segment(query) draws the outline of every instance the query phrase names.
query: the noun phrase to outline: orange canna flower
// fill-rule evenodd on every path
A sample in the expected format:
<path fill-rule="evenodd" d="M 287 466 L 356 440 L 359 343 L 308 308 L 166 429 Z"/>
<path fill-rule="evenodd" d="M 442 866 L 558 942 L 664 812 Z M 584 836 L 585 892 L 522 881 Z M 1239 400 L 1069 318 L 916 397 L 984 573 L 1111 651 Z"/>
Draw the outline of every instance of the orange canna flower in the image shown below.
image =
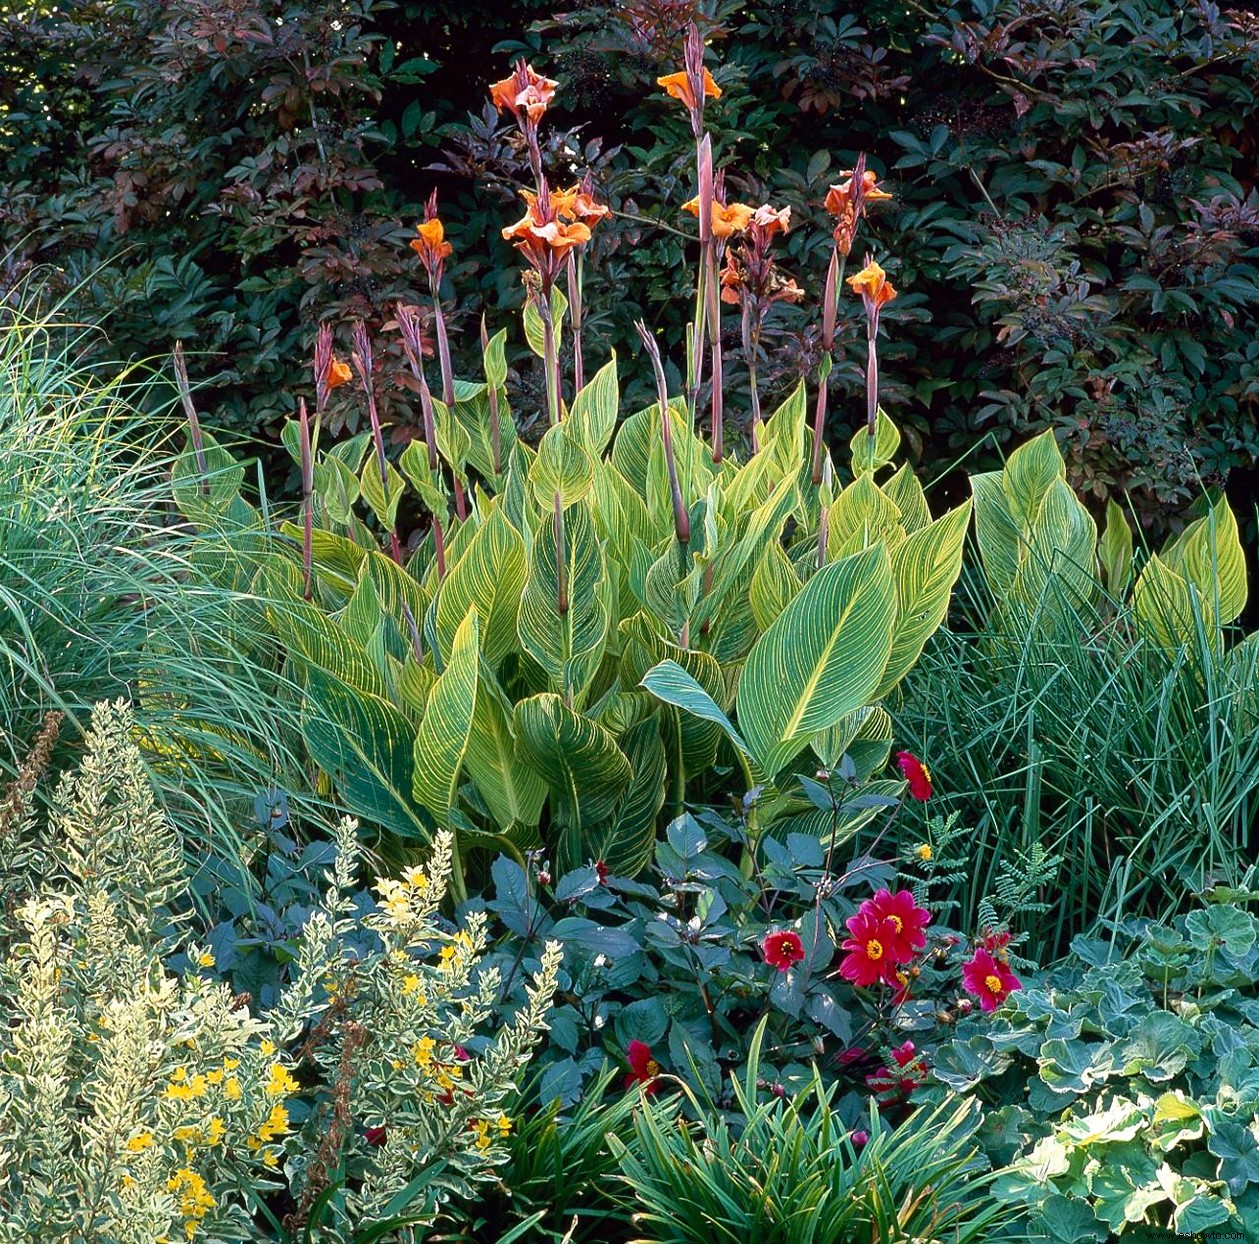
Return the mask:
<path fill-rule="evenodd" d="M 588 242 L 592 236 L 589 227 L 581 222 L 566 223 L 557 219 L 549 222 L 539 221 L 535 206 L 531 205 L 529 213 L 517 223 L 502 230 L 502 236 L 530 256 L 544 256 L 546 252 L 562 256 L 575 246 Z"/>
<path fill-rule="evenodd" d="M 605 204 L 600 204 L 594 199 L 593 194 L 579 186 L 573 186 L 569 192 L 573 196 L 572 201 L 571 214 L 578 221 L 593 224 L 611 214 L 611 209 Z"/>
<path fill-rule="evenodd" d="M 499 111 L 506 109 L 519 121 L 522 111 L 535 123 L 542 117 L 553 98 L 558 87 L 558 82 L 542 76 L 522 61 L 512 75 L 490 86 L 490 99 Z"/>
<path fill-rule="evenodd" d="M 725 239 L 746 229 L 756 210 L 745 204 L 739 203 L 724 204 L 714 199 L 712 206 L 711 230 L 714 238 Z M 682 209 L 698 217 L 699 213 L 699 197 L 682 204 Z"/>
<path fill-rule="evenodd" d="M 862 271 L 851 277 L 847 278 L 847 282 L 855 293 L 860 294 L 868 309 L 876 311 L 897 296 L 897 292 L 886 278 L 886 273 L 877 262 L 870 261 Z"/>
<path fill-rule="evenodd" d="M 763 205 L 755 211 L 751 221 L 752 226 L 765 230 L 766 236 L 771 237 L 776 233 L 781 232 L 785 233 L 789 230 L 791 210 L 789 206 L 777 210 L 768 205 Z"/>
<path fill-rule="evenodd" d="M 854 195 L 852 170 L 845 170 L 840 174 L 848 179 L 838 185 L 831 186 L 825 200 L 825 207 L 828 212 L 838 217 L 843 216 L 853 203 Z M 865 170 L 861 176 L 863 202 L 890 201 L 893 196 L 877 187 L 877 176 L 873 171 Z"/>
<path fill-rule="evenodd" d="M 452 253 L 453 248 L 444 238 L 444 226 L 438 218 L 434 217 L 416 226 L 419 237 L 411 241 L 410 246 L 429 266 L 441 261 Z"/>
<path fill-rule="evenodd" d="M 351 367 L 347 364 L 332 357 L 329 363 L 326 374 L 326 382 L 328 390 L 333 390 L 350 381 L 353 375 Z"/>
<path fill-rule="evenodd" d="M 689 78 L 686 70 L 657 78 L 657 85 L 664 88 L 668 95 L 684 103 L 688 109 L 694 109 L 696 101 L 692 92 Z M 703 72 L 705 98 L 720 98 L 722 91 L 706 67 Z"/>

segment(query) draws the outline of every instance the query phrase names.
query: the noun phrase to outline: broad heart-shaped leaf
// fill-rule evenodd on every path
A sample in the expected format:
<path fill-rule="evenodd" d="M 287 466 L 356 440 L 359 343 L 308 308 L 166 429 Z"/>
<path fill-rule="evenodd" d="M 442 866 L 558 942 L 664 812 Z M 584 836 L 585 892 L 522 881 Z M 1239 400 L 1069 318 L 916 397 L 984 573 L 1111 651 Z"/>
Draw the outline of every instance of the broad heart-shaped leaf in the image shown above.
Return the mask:
<path fill-rule="evenodd" d="M 558 820 L 573 830 L 596 826 L 612 816 L 633 777 L 629 761 L 619 748 L 613 735 L 593 720 L 571 711 L 557 694 L 545 693 L 517 702 L 513 715 L 517 755 L 521 762 L 531 765 L 545 780 L 551 793 L 552 811 Z"/>
<path fill-rule="evenodd" d="M 1042 504 L 1056 481 L 1066 481 L 1065 463 L 1058 447 L 1054 433 L 1051 429 L 1020 446 L 1011 454 L 1001 475 L 1003 489 L 1012 515 L 1022 528 L 1028 527 L 1036 517 Z"/>
<path fill-rule="evenodd" d="M 448 817 L 453 802 L 474 718 L 477 695 L 479 624 L 476 611 L 472 608 L 456 632 L 449 661 L 429 693 L 424 717 L 415 738 L 413 791 L 416 799 L 441 822 Z"/>
<path fill-rule="evenodd" d="M 673 660 L 664 660 L 648 671 L 641 680 L 641 685 L 662 701 L 719 726 L 735 746 L 746 756 L 751 756 L 750 749 L 723 711 L 694 677 Z"/>
<path fill-rule="evenodd" d="M 526 559 L 524 538 L 508 521 L 499 504 L 495 502 L 487 519 L 478 526 L 465 553 L 448 573 L 438 592 L 436 614 L 436 631 L 442 662 L 448 661 L 456 632 L 471 607 L 476 608 L 481 630 L 481 649 L 490 666 L 496 671 L 505 656 L 517 647 L 517 620 L 526 573 Z"/>
<path fill-rule="evenodd" d="M 740 674 L 737 698 L 737 720 L 753 756 L 766 774 L 772 777 L 808 742 L 809 737 L 836 724 L 847 714 L 867 704 L 880 683 L 890 655 L 896 615 L 895 587 L 888 553 L 881 544 L 830 565 L 816 574 L 754 645 Z"/>
<path fill-rule="evenodd" d="M 901 436 L 897 427 L 879 406 L 877 413 L 875 431 L 872 437 L 867 427 L 860 428 L 850 441 L 853 474 L 857 475 L 868 472 L 876 472 L 893 461 L 900 446 Z"/>
<path fill-rule="evenodd" d="M 547 792 L 547 785 L 538 773 L 516 757 L 512 707 L 486 662 L 481 661 L 476 702 L 464 765 L 466 773 L 474 782 L 498 826 L 505 831 L 515 824 L 533 826 L 538 823 Z"/>
<path fill-rule="evenodd" d="M 365 462 L 360 475 L 360 485 L 363 498 L 367 501 L 378 521 L 388 531 L 392 531 L 396 525 L 398 507 L 405 490 L 406 481 L 392 463 L 385 462 L 385 480 L 382 479 L 378 461 L 374 454 Z"/>
<path fill-rule="evenodd" d="M 574 397 L 568 421 L 577 429 L 582 444 L 592 458 L 599 458 L 610 442 L 615 429 L 619 405 L 619 387 L 616 357 L 614 351 L 609 361 L 586 384 Z"/>
<path fill-rule="evenodd" d="M 1108 500 L 1106 508 L 1106 525 L 1098 547 L 1098 555 L 1107 591 L 1113 600 L 1121 603 L 1125 597 L 1132 578 L 1133 544 L 1132 532 L 1120 507 L 1112 500 Z"/>
<path fill-rule="evenodd" d="M 971 481 L 976 521 L 976 536 L 986 579 L 993 594 L 998 600 L 1003 600 L 1011 590 L 1018 570 L 1024 547 L 1022 528 L 1014 516 L 1002 487 L 1001 472 L 972 474 Z"/>
<path fill-rule="evenodd" d="M 971 509 L 970 503 L 966 502 L 926 527 L 912 534 L 893 549 L 891 557 L 897 596 L 897 615 L 891 654 L 878 689 L 873 698 L 882 699 L 909 672 L 920 656 L 927 640 L 944 619 L 952 591 L 961 571 L 963 550 Z"/>
<path fill-rule="evenodd" d="M 543 519 L 536 531 L 518 618 L 518 634 L 521 644 L 544 670 L 556 690 L 569 693 L 575 702 L 585 691 L 600 662 L 610 625 L 610 584 L 603 553 L 586 505 L 579 503 L 563 513 L 563 541 L 567 606 L 561 613 L 555 521 Z"/>
<path fill-rule="evenodd" d="M 307 699 L 302 732 L 314 761 L 329 774 L 342 801 L 350 812 L 401 837 L 427 839 L 433 827 L 413 801 L 413 727 L 392 705 L 317 668 L 307 670 Z"/>
<path fill-rule="evenodd" d="M 1235 517 L 1225 498 L 1221 497 L 1208 513 L 1187 526 L 1164 550 L 1162 556 L 1167 565 L 1194 586 L 1206 606 L 1205 612 L 1219 625 L 1225 625 L 1235 620 L 1244 608 L 1247 595 L 1247 578 L 1245 561 Z"/>
<path fill-rule="evenodd" d="M 612 818 L 599 827 L 583 827 L 578 834 L 569 829 L 563 836 L 567 860 L 576 866 L 587 860 L 602 860 L 614 875 L 633 878 L 650 863 L 655 845 L 657 819 L 665 799 L 667 770 L 665 751 L 660 735 L 658 718 L 654 716 L 633 727 L 621 738 L 619 745 L 631 767 L 632 778 Z"/>
<path fill-rule="evenodd" d="M 566 509 L 587 496 L 593 484 L 593 463 L 580 442 L 579 433 L 573 428 L 571 419 L 550 428 L 543 437 L 538 447 L 537 455 L 529 470 L 529 480 L 536 502 L 543 511 L 551 511 L 556 492 L 560 495 L 562 506 Z"/>

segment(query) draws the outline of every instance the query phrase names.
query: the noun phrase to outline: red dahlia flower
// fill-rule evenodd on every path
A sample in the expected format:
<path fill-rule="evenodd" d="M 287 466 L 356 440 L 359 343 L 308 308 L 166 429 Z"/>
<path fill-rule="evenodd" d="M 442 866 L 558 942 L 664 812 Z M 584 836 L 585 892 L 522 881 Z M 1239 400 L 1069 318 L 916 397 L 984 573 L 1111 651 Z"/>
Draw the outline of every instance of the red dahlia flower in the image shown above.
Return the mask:
<path fill-rule="evenodd" d="M 934 791 L 930 772 L 923 762 L 907 750 L 896 753 L 896 761 L 909 785 L 909 791 L 914 800 L 927 801 Z"/>
<path fill-rule="evenodd" d="M 627 1060 L 631 1069 L 624 1079 L 624 1087 L 629 1090 L 636 1084 L 641 1085 L 645 1094 L 653 1093 L 658 1087 L 657 1081 L 661 1070 L 659 1065 L 652 1057 L 650 1047 L 641 1041 L 634 1040 L 629 1043 L 627 1050 Z"/>
<path fill-rule="evenodd" d="M 972 959 L 962 967 L 963 984 L 967 993 L 979 998 L 981 1008 L 986 1012 L 995 1010 L 1011 992 L 1021 989 L 1021 983 L 1007 965 L 997 960 L 985 949 L 977 948 Z"/>
<path fill-rule="evenodd" d="M 796 932 L 789 930 L 776 930 L 767 934 L 762 941 L 761 948 L 765 962 L 781 972 L 787 971 L 796 963 L 804 959 L 805 953 L 801 939 Z"/>
<path fill-rule="evenodd" d="M 864 905 L 857 915 L 848 919 L 845 924 L 851 935 L 841 946 L 847 953 L 839 968 L 841 976 L 859 986 L 868 987 L 880 981 L 889 984 L 896 984 L 896 963 L 889 951 L 897 935 L 895 927 L 889 922 L 881 919 Z"/>
<path fill-rule="evenodd" d="M 924 928 L 931 920 L 930 913 L 917 905 L 910 891 L 902 890 L 892 893 L 883 888 L 862 905 L 862 910 L 868 909 L 876 916 L 892 925 L 896 933 L 887 949 L 897 963 L 907 962 L 913 958 L 916 951 L 926 947 Z"/>

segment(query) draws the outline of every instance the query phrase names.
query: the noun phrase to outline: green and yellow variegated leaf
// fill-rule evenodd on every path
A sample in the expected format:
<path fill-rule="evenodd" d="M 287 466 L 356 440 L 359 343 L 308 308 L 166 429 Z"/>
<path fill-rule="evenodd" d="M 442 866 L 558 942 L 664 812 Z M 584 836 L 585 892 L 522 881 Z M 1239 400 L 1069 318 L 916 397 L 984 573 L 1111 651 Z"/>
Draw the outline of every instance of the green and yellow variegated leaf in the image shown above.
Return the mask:
<path fill-rule="evenodd" d="M 897 616 L 890 657 L 874 699 L 883 699 L 912 668 L 920 656 L 927 640 L 945 618 L 953 588 L 961 572 L 963 550 L 971 509 L 969 501 L 899 543 L 891 552 L 892 568 L 897 597 Z"/>
<path fill-rule="evenodd" d="M 1133 551 L 1133 539 L 1131 530 L 1122 510 L 1113 500 L 1108 500 L 1106 510 L 1106 526 L 1098 547 L 1098 554 L 1107 590 L 1113 601 L 1122 602 L 1127 593 L 1132 577 Z"/>
<path fill-rule="evenodd" d="M 674 660 L 668 659 L 649 669 L 641 681 L 641 685 L 659 699 L 703 721 L 717 726 L 744 756 L 753 757 L 749 747 L 727 715 L 708 691 L 685 669 Z"/>
<path fill-rule="evenodd" d="M 564 512 L 564 543 L 568 609 L 560 612 L 555 522 L 542 522 L 536 533 L 517 623 L 520 644 L 545 671 L 553 687 L 577 698 L 584 692 L 599 663 L 612 619 L 610 615 L 609 584 L 603 553 L 586 506 L 581 502 Z"/>
<path fill-rule="evenodd" d="M 419 497 L 424 508 L 431 514 L 437 515 L 444 521 L 449 506 L 440 472 L 430 468 L 427 448 L 422 441 L 412 440 L 404 449 L 399 459 L 402 470 Z"/>
<path fill-rule="evenodd" d="M 297 597 L 280 599 L 269 591 L 266 614 L 270 627 L 290 655 L 305 669 L 315 668 L 329 673 L 351 686 L 384 699 L 389 697 L 389 687 L 383 674 L 366 655 L 362 647 L 317 607 Z"/>
<path fill-rule="evenodd" d="M 212 434 L 202 431 L 202 458 L 200 462 L 191 446 L 176 456 L 172 464 L 172 493 L 181 512 L 193 522 L 201 525 L 214 526 L 222 522 L 238 499 L 245 469 L 228 450 L 220 446 Z"/>
<path fill-rule="evenodd" d="M 630 765 L 633 777 L 612 819 L 600 826 L 584 828 L 577 834 L 565 833 L 567 865 L 578 866 L 592 859 L 603 860 L 612 874 L 632 878 L 649 864 L 655 847 L 657 818 L 664 802 L 667 773 L 665 751 L 655 717 L 632 728 L 620 741 L 620 746 Z"/>
<path fill-rule="evenodd" d="M 1023 531 L 1013 514 L 1002 486 L 1000 472 L 974 474 L 971 478 L 976 524 L 976 534 L 986 579 L 993 594 L 998 600 L 1004 599 L 1012 589 L 1024 551 Z"/>
<path fill-rule="evenodd" d="M 437 674 L 430 666 L 417 662 L 413 655 L 404 660 L 398 676 L 397 685 L 398 694 L 404 708 L 408 709 L 417 723 L 422 720 L 427 708 L 428 696 L 437 680 Z"/>
<path fill-rule="evenodd" d="M 513 448 L 508 464 L 506 480 L 499 496 L 499 503 L 506 517 L 525 540 L 527 553 L 531 546 L 533 529 L 536 524 L 535 513 L 529 499 L 528 474 L 534 455 L 528 446 L 518 441 Z"/>
<path fill-rule="evenodd" d="M 758 628 L 764 632 L 786 608 L 803 586 L 789 557 L 778 542 L 774 541 L 765 546 L 752 578 L 749 591 L 750 608 Z"/>
<path fill-rule="evenodd" d="M 664 521 L 655 521 L 649 516 L 642 496 L 631 486 L 611 463 L 596 464 L 593 507 L 601 535 L 604 539 L 614 541 L 614 548 L 620 548 L 620 542 L 626 534 L 634 535 L 640 543 L 650 547 L 665 535 L 672 524 L 667 515 Z"/>
<path fill-rule="evenodd" d="M 901 437 L 899 430 L 880 407 L 877 412 L 875 431 L 872 437 L 867 427 L 860 428 L 850 441 L 853 475 L 876 472 L 893 462 L 900 445 Z"/>
<path fill-rule="evenodd" d="M 322 462 L 315 463 L 313 469 L 313 486 L 322 508 L 333 521 L 342 525 L 349 525 L 352 520 L 355 505 L 360 497 L 358 474 L 339 458 L 329 453 Z"/>
<path fill-rule="evenodd" d="M 1162 647 L 1173 650 L 1190 641 L 1197 631 L 1194 592 L 1185 578 L 1167 565 L 1158 554 L 1153 554 L 1143 568 L 1135 584 L 1132 602 L 1133 611 L 1143 629 Z"/>
<path fill-rule="evenodd" d="M 358 582 L 345 607 L 339 612 L 333 615 L 333 619 L 344 632 L 361 647 L 365 647 L 380 626 L 382 615 L 379 599 L 365 562 L 360 571 Z"/>
<path fill-rule="evenodd" d="M 435 623 L 439 649 L 443 661 L 448 659 L 457 630 L 470 609 L 475 607 L 479 618 L 482 653 L 495 671 L 505 656 L 517 647 L 517 620 L 526 573 L 525 541 L 502 513 L 501 506 L 495 505 L 487 519 L 477 527 L 465 554 L 449 572 L 438 593 Z"/>
<path fill-rule="evenodd" d="M 526 301 L 523 313 L 523 327 L 530 349 L 540 358 L 544 357 L 544 331 L 541 317 L 531 299 Z M 563 322 L 568 306 L 567 299 L 559 287 L 554 286 L 551 293 L 551 309 L 554 334 L 557 350 L 560 342 Z"/>
<path fill-rule="evenodd" d="M 507 328 L 499 330 L 493 337 L 489 338 L 483 354 L 483 370 L 488 386 L 501 390 L 506 385 L 507 369 L 505 354 L 505 346 L 507 335 Z"/>
<path fill-rule="evenodd" d="M 360 569 L 368 551 L 353 541 L 315 527 L 312 531 L 312 563 L 319 581 L 347 595 L 352 592 L 358 581 Z M 303 528 L 299 523 L 283 522 L 280 529 L 282 534 L 300 545 L 303 540 Z"/>
<path fill-rule="evenodd" d="M 409 640 L 411 627 L 405 618 L 404 607 L 410 611 L 413 619 L 419 625 L 428 607 L 428 599 L 421 586 L 409 572 L 387 555 L 373 548 L 366 556 L 364 567 L 374 586 L 383 614 L 394 622 L 400 633 Z"/>
<path fill-rule="evenodd" d="M 764 503 L 751 513 L 744 525 L 740 514 L 732 516 L 731 522 L 738 534 L 731 546 L 724 549 L 719 547 L 713 562 L 711 581 L 694 615 L 694 624 L 700 626 L 714 618 L 726 597 L 744 578 L 747 568 L 764 556 L 763 549 L 778 547 L 783 526 L 794 508 L 796 497 L 794 480 L 783 478 Z"/>
<path fill-rule="evenodd" d="M 912 533 L 928 525 L 931 518 L 922 485 L 908 464 L 903 464 L 882 487 L 885 496 L 895 504 L 900 512 L 900 524 L 907 533 Z"/>
<path fill-rule="evenodd" d="M 657 406 L 653 405 L 634 413 L 624 421 L 616 434 L 611 462 L 623 479 L 646 501 L 647 497 L 647 476 L 653 446 L 659 438 L 659 419 Z"/>
<path fill-rule="evenodd" d="M 546 781 L 551 797 L 553 814 L 562 824 L 579 829 L 596 826 L 612 816 L 632 779 L 630 763 L 619 748 L 613 735 L 598 723 L 569 709 L 558 694 L 545 693 L 517 702 L 513 715 L 517 758 L 530 766 Z"/>
<path fill-rule="evenodd" d="M 412 799 L 413 780 L 412 745 L 415 733 L 409 721 L 390 704 L 319 669 L 309 669 L 303 733 L 313 759 L 330 777 L 347 810 L 369 823 L 406 838 L 428 838 L 431 827 Z"/>
<path fill-rule="evenodd" d="M 494 437 L 489 398 L 483 386 L 478 386 L 475 393 L 457 400 L 453 409 L 454 416 L 467 438 L 466 460 L 487 480 L 494 480 Z M 504 392 L 498 394 L 499 422 L 499 460 L 505 465 L 516 438 L 515 426 Z"/>
<path fill-rule="evenodd" d="M 686 418 L 676 405 L 669 408 L 678 479 L 683 498 L 688 508 L 705 495 L 713 476 L 710 451 L 704 442 L 689 431 Z M 668 517 L 668 531 L 673 529 L 672 497 L 661 430 L 657 420 L 655 428 L 657 438 L 651 449 L 647 474 L 646 506 L 649 514 Z"/>
<path fill-rule="evenodd" d="M 828 566 L 816 574 L 754 645 L 739 677 L 737 712 L 739 726 L 763 772 L 773 776 L 817 733 L 827 729 L 869 701 L 880 682 L 891 651 L 896 612 L 895 587 L 887 548 L 879 545 Z"/>
<path fill-rule="evenodd" d="M 648 671 L 666 660 L 672 660 L 687 672 L 711 698 L 725 698 L 725 689 L 721 667 L 710 654 L 692 649 L 685 649 L 657 635 L 648 614 L 640 613 L 621 624 L 620 631 L 622 639 L 621 682 L 624 687 L 639 687 Z M 715 724 L 687 714 L 680 723 L 682 753 L 685 767 L 689 772 L 701 772 L 714 762 L 719 740 L 719 729 Z"/>
<path fill-rule="evenodd" d="M 517 758 L 511 705 L 488 666 L 483 661 L 480 667 L 478 693 L 464 765 L 467 776 L 471 778 L 498 826 L 505 831 L 514 825 L 537 826 L 547 794 L 547 784 L 536 771 Z"/>
<path fill-rule="evenodd" d="M 544 512 L 551 512 L 556 492 L 560 495 L 562 507 L 567 508 L 586 497 L 593 484 L 593 465 L 569 419 L 549 429 L 543 437 L 529 472 L 529 478 L 535 501 Z"/>
<path fill-rule="evenodd" d="M 1167 565 L 1194 586 L 1217 625 L 1225 625 L 1235 620 L 1244 608 L 1247 596 L 1247 572 L 1236 519 L 1225 498 L 1221 497 L 1207 514 L 1191 523 L 1163 551 L 1163 558 Z"/>
<path fill-rule="evenodd" d="M 874 480 L 873 475 L 867 472 L 859 476 L 841 492 L 830 509 L 826 559 L 830 562 L 852 555 L 881 541 L 891 548 L 903 538 L 903 531 L 899 525 L 899 510 Z"/>
<path fill-rule="evenodd" d="M 376 456 L 372 455 L 362 468 L 359 481 L 362 496 L 369 506 L 380 524 L 389 532 L 396 527 L 398 508 L 407 483 L 390 461 L 385 463 L 385 477 L 383 481 Z"/>
<path fill-rule="evenodd" d="M 765 423 L 761 438 L 761 453 L 769 453 L 783 477 L 796 479 L 805 465 L 809 451 L 809 441 L 806 433 L 807 407 L 805 386 L 802 380 Z"/>
<path fill-rule="evenodd" d="M 1066 624 L 1070 616 L 1091 600 L 1097 591 L 1095 564 L 1097 534 L 1095 522 L 1064 480 L 1056 479 L 1047 488 L 1026 536 L 1026 547 L 1010 593 L 1010 606 L 1018 605 L 1048 625 Z"/>
<path fill-rule="evenodd" d="M 836 768 L 844 755 L 848 755 L 855 767 L 857 780 L 864 780 L 886 765 L 893 735 L 893 722 L 883 707 L 867 706 L 847 715 L 834 727 L 814 737 L 811 741 L 812 749 L 825 768 Z"/>
<path fill-rule="evenodd" d="M 698 604 L 702 590 L 703 570 L 673 539 L 665 539 L 664 549 L 654 561 L 647 573 L 644 585 L 644 599 L 649 610 L 664 623 L 675 636 L 679 637 Z"/>
<path fill-rule="evenodd" d="M 619 407 L 619 387 L 616 358 L 614 351 L 609 361 L 598 371 L 574 397 L 569 420 L 578 431 L 581 442 L 588 453 L 597 460 L 613 438 Z"/>
<path fill-rule="evenodd" d="M 1011 454 L 1001 475 L 1002 487 L 1014 518 L 1024 529 L 1032 523 L 1056 482 L 1066 480 L 1065 464 L 1051 429 L 1020 446 Z"/>
<path fill-rule="evenodd" d="M 415 799 L 440 822 L 445 822 L 454 802 L 458 781 L 470 735 L 477 697 L 479 650 L 479 622 L 474 608 L 458 627 L 448 663 L 428 694 L 425 714 L 415 738 L 413 791 Z"/>
<path fill-rule="evenodd" d="M 469 432 L 443 401 L 433 397 L 432 402 L 436 437 L 439 454 L 453 470 L 462 476 L 472 445 L 472 438 Z"/>

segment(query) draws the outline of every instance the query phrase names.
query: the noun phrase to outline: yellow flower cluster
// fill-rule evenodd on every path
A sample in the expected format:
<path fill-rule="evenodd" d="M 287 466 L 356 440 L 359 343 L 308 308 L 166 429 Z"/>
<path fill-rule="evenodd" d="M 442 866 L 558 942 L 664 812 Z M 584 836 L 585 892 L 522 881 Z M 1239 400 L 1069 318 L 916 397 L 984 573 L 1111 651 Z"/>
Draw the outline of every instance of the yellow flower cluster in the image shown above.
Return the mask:
<path fill-rule="evenodd" d="M 505 1139 L 510 1133 L 512 1129 L 512 1121 L 506 1114 L 500 1113 L 496 1120 L 478 1119 L 472 1123 L 471 1128 L 474 1134 L 474 1148 L 482 1154 L 489 1150 L 495 1139 Z"/>
<path fill-rule="evenodd" d="M 193 1238 L 201 1220 L 216 1203 L 202 1176 L 186 1166 L 175 1172 L 168 1181 L 167 1188 L 176 1195 L 180 1213 L 184 1220 L 185 1233 L 189 1239 Z"/>

